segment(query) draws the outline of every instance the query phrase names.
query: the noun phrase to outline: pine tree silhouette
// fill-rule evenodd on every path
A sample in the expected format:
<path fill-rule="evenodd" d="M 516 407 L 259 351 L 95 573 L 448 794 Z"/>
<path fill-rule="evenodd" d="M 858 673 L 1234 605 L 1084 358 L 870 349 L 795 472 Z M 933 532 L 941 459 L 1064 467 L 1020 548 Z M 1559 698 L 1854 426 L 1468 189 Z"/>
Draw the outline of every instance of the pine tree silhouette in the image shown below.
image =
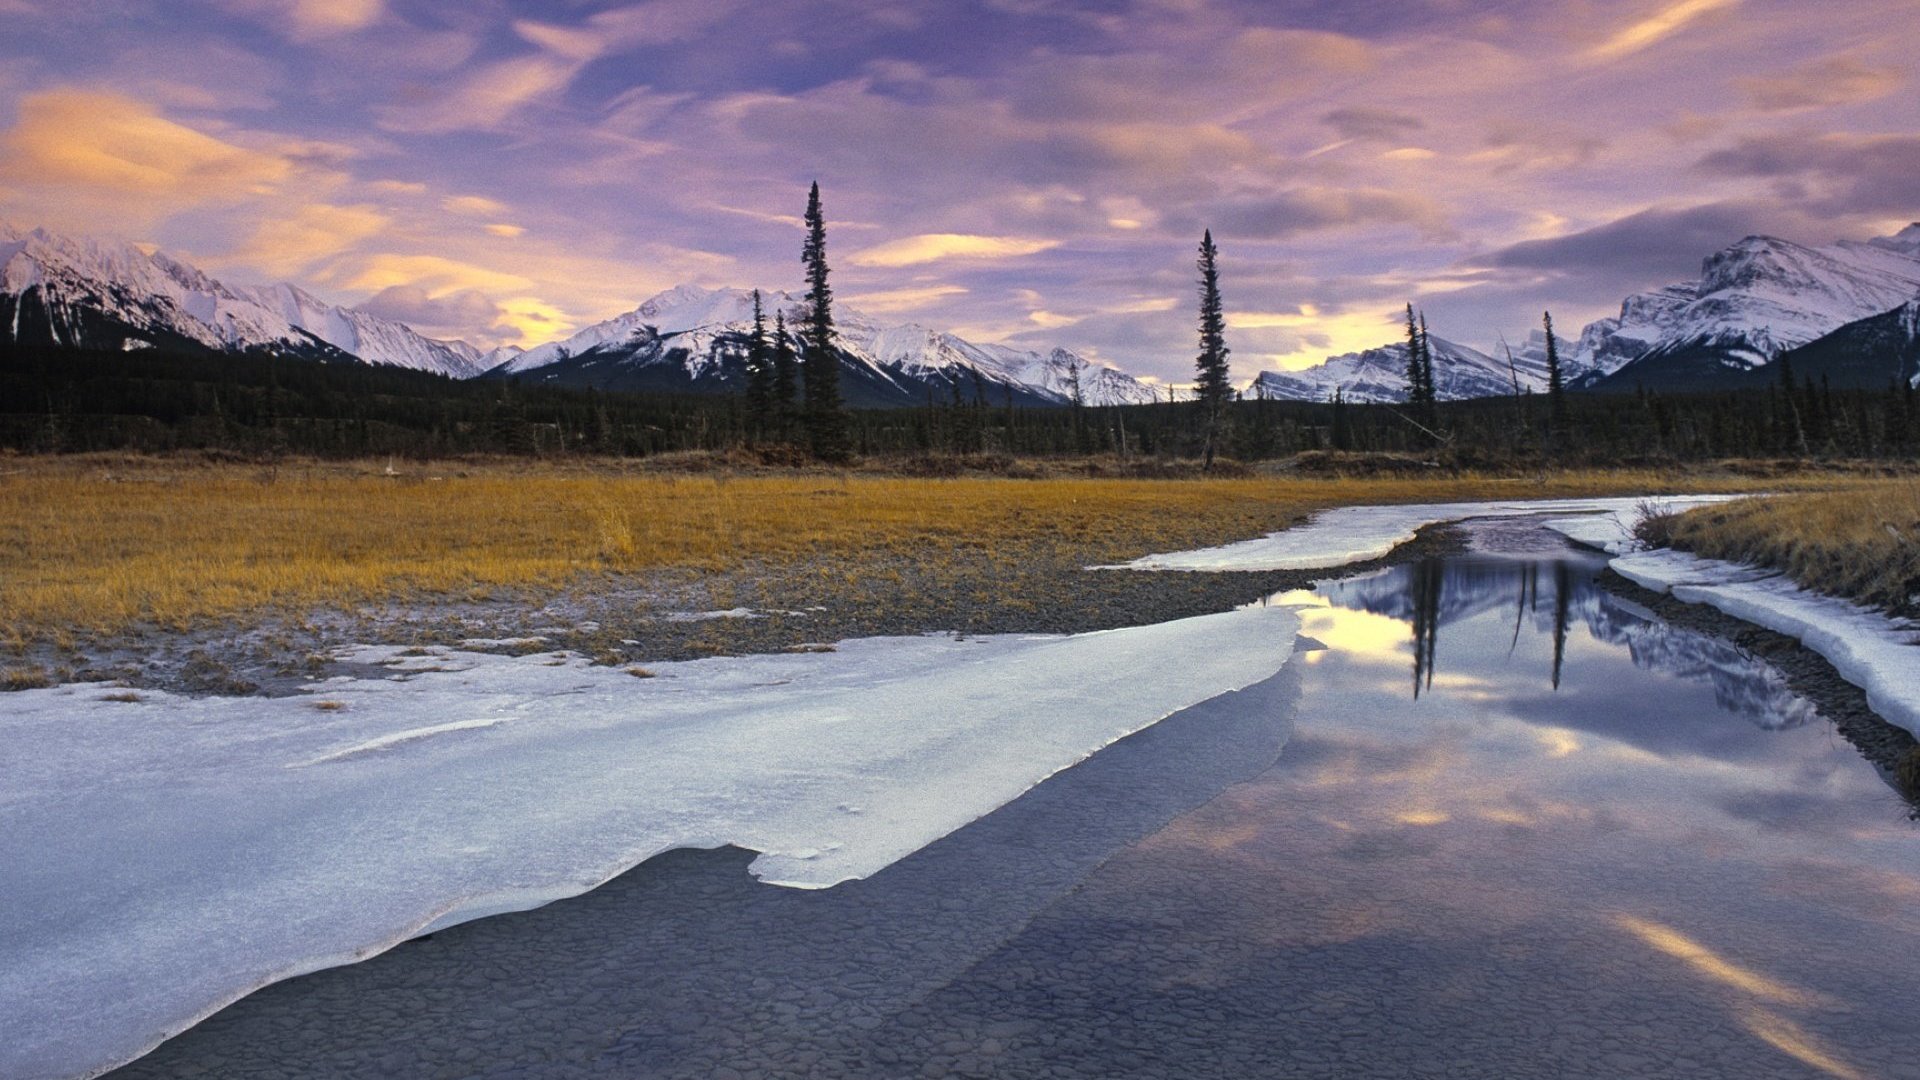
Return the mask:
<path fill-rule="evenodd" d="M 798 377 L 798 363 L 792 339 L 784 320 L 784 313 L 776 310 L 773 350 L 773 399 L 774 421 L 779 437 L 784 441 L 794 441 L 799 420 Z"/>
<path fill-rule="evenodd" d="M 1542 314 L 1546 340 L 1546 361 L 1548 372 L 1549 415 L 1551 428 L 1557 432 L 1564 432 L 1570 424 L 1566 400 L 1563 374 L 1550 312 Z"/>
<path fill-rule="evenodd" d="M 810 450 L 817 459 L 834 462 L 845 461 L 851 456 L 848 419 L 841 399 L 839 361 L 836 353 L 824 219 L 818 182 L 811 187 L 805 218 L 807 236 L 801 258 L 808 274 L 807 317 L 802 334 L 804 347 L 803 370 L 806 427 Z"/>
<path fill-rule="evenodd" d="M 1199 354 L 1196 361 L 1196 394 L 1203 407 L 1205 420 L 1204 469 L 1211 471 L 1216 453 L 1222 415 L 1231 392 L 1228 362 L 1229 349 L 1225 341 L 1225 324 L 1217 270 L 1217 248 L 1208 229 L 1204 232 L 1197 265 L 1200 276 Z"/>
<path fill-rule="evenodd" d="M 756 289 L 752 293 L 753 319 L 748 343 L 746 399 L 750 440 L 756 441 L 766 437 L 773 428 L 772 415 L 775 382 L 773 359 L 768 340 L 761 293 Z"/>

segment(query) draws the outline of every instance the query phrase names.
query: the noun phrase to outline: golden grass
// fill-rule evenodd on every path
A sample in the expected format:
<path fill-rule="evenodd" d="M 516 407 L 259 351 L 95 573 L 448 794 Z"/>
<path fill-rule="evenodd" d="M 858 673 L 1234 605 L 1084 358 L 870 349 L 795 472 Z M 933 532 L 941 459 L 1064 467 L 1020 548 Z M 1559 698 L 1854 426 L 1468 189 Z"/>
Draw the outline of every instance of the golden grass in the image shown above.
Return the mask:
<path fill-rule="evenodd" d="M 1779 568 L 1805 587 L 1894 611 L 1913 612 L 1915 594 L 1920 592 L 1920 478 L 1906 477 L 1858 483 L 1840 491 L 1786 494 L 1771 498 L 1744 500 L 1692 511 L 1666 522 L 1671 545 L 1708 557 L 1753 563 Z"/>
<path fill-rule="evenodd" d="M 1200 480 L 907 478 L 861 474 L 659 475 L 604 462 L 560 467 L 526 463 L 409 465 L 388 476 L 383 462 L 262 467 L 138 458 L 15 458 L 0 473 L 0 635 L 16 644 L 84 632 L 114 632 L 146 621 L 172 627 L 272 610 L 292 612 L 431 597 L 484 598 L 490 589 L 565 588 L 601 574 L 676 569 L 711 573 L 757 564 L 788 568 L 814 555 L 807 572 L 858 576 L 862 554 L 906 553 L 939 560 L 945 552 L 993 552 L 1019 544 L 1101 561 L 1260 535 L 1317 508 L 1350 503 L 1741 489 L 1780 483 L 1698 473 L 1678 478 L 1649 472 L 1589 472 L 1520 480 L 1485 477 L 1356 480 L 1253 478 Z"/>

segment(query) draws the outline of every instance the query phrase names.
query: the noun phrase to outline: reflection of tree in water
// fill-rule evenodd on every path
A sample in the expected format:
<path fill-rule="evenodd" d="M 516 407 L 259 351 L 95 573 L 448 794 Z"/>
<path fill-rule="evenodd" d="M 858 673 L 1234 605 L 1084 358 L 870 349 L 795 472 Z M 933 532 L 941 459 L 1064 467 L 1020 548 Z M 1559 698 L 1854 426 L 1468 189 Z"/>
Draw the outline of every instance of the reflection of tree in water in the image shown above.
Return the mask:
<path fill-rule="evenodd" d="M 1570 598 L 1572 591 L 1568 566 L 1564 561 L 1554 563 L 1555 579 L 1555 598 L 1553 635 L 1552 688 L 1557 692 L 1560 686 L 1566 646 Z"/>
<path fill-rule="evenodd" d="M 1328 583 L 1318 590 L 1334 604 L 1393 617 L 1411 624 L 1415 697 L 1432 688 L 1436 671 L 1439 628 L 1512 605 L 1514 621 L 1509 656 L 1517 649 L 1520 636 L 1527 629 L 1550 636 L 1552 647 L 1548 681 L 1556 691 L 1566 677 L 1565 665 L 1570 629 L 1578 621 L 1594 639 L 1626 649 L 1636 666 L 1712 685 L 1718 706 L 1769 730 L 1797 726 L 1819 715 L 1811 704 L 1789 690 L 1782 673 L 1752 653 L 1720 640 L 1670 626 L 1600 588 L 1581 565 L 1562 559 L 1550 564 L 1550 582 L 1538 563 L 1479 559 L 1423 560 L 1368 577 Z M 1551 589 L 1550 603 L 1541 594 L 1543 586 Z"/>
<path fill-rule="evenodd" d="M 1413 695 L 1417 701 L 1423 688 L 1431 690 L 1437 645 L 1440 605 L 1444 590 L 1445 572 L 1441 560 L 1427 559 L 1414 564 L 1408 588 L 1413 597 L 1412 623 L 1414 668 Z"/>

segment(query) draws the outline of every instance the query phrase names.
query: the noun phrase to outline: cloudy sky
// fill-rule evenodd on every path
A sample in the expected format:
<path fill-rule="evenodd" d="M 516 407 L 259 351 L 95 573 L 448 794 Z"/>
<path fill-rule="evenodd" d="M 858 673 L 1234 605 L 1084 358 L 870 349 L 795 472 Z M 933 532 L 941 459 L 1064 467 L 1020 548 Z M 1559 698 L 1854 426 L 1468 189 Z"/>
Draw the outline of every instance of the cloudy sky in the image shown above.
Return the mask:
<path fill-rule="evenodd" d="M 288 280 L 445 336 L 531 345 L 618 313 L 678 282 L 796 289 L 806 183 L 823 184 L 839 296 L 875 316 L 951 328 L 976 339 L 1068 346 L 1140 373 L 1181 381 L 1191 373 L 1193 251 L 1203 226 L 1216 231 L 1238 377 L 1392 340 L 1394 309 L 1412 299 L 1440 335 L 1483 346 L 1522 334 L 1548 306 L 1570 333 L 1635 290 L 1694 275 L 1704 254 L 1753 232 L 1817 243 L 1889 233 L 1920 216 L 1920 33 L 1913 0 L 544 0 L 0 0 L 0 219 L 157 244 L 232 280 Z"/>

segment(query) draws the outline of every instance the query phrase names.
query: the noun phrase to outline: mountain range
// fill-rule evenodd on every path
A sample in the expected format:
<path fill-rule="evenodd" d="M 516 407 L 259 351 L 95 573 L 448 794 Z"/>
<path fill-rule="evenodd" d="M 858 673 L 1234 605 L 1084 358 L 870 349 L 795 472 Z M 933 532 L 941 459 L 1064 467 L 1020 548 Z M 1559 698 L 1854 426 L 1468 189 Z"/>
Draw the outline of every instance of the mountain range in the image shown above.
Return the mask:
<path fill-rule="evenodd" d="M 330 304 L 292 285 L 230 285 L 168 255 L 110 241 L 0 226 L 0 341 L 113 350 L 158 349 L 301 357 L 320 362 L 392 365 L 461 378 L 508 378 L 613 390 L 724 392 L 743 387 L 752 295 L 744 290 L 680 286 L 651 298 L 632 311 L 535 349 L 482 349 L 464 341 L 436 339 L 366 311 Z M 1569 387 L 1596 390 L 1693 390 L 1758 385 L 1772 378 L 1769 364 L 1784 353 L 1797 373 L 1846 387 L 1882 387 L 1894 377 L 1920 386 L 1920 222 L 1892 236 L 1815 248 L 1765 236 L 1750 236 L 1704 259 L 1699 278 L 1627 297 L 1618 316 L 1598 320 L 1558 348 Z M 855 406 L 905 406 L 959 400 L 1003 405 L 1128 404 L 1156 401 L 1156 386 L 1062 348 L 1037 350 L 975 342 L 917 324 L 886 324 L 839 304 L 837 350 L 845 399 Z M 1247 396 L 1281 400 L 1379 402 L 1404 400 L 1406 345 L 1398 342 L 1334 357 L 1303 370 L 1260 372 Z M 1438 397 L 1446 401 L 1546 388 L 1545 335 L 1537 331 L 1499 357 L 1437 336 L 1431 337 Z M 783 292 L 763 294 L 769 323 L 777 310 L 797 323 L 802 302 Z"/>
<path fill-rule="evenodd" d="M 1750 375 L 1780 356 L 1846 330 L 1849 338 L 1864 340 L 1850 325 L 1885 315 L 1920 297 L 1920 222 L 1892 236 L 1814 248 L 1766 236 L 1750 236 L 1706 258 L 1699 278 L 1626 298 L 1619 316 L 1600 320 L 1584 328 L 1572 362 L 1579 373 L 1570 385 L 1607 390 L 1695 390 L 1752 383 Z M 1887 380 L 1882 375 L 1870 386 L 1883 387 Z"/>
<path fill-rule="evenodd" d="M 1250 388 L 1249 396 L 1271 400 L 1328 401 L 1337 388 L 1345 401 L 1360 403 L 1398 402 L 1406 399 L 1407 343 L 1400 342 L 1368 350 L 1336 356 L 1304 370 L 1260 372 Z M 1436 396 L 1443 401 L 1514 394 L 1515 389 L 1543 391 L 1548 383 L 1544 331 L 1533 331 L 1519 349 L 1511 351 L 1511 363 L 1429 333 L 1428 339 L 1434 362 Z M 1573 345 L 1555 336 L 1562 357 L 1570 355 Z"/>
<path fill-rule="evenodd" d="M 429 339 L 403 324 L 325 302 L 292 285 L 231 286 L 169 256 L 110 241 L 59 236 L 40 229 L 25 232 L 0 223 L 0 325 L 8 342 L 114 350 L 149 348 L 281 355 L 333 362 L 361 361 L 435 372 L 460 378 L 477 376 L 506 359 L 463 342 Z"/>
<path fill-rule="evenodd" d="M 284 356 L 338 363 L 363 362 L 429 371 L 455 378 L 514 377 L 569 386 L 624 390 L 725 391 L 743 386 L 751 301 L 749 292 L 681 286 L 648 300 L 633 311 L 528 351 L 510 347 L 486 351 L 464 341 L 431 339 L 398 322 L 352 308 L 330 305 L 292 285 L 232 286 L 169 256 L 121 243 L 0 226 L 0 339 L 19 344 L 114 350 L 161 349 Z M 855 406 L 884 406 L 981 399 L 991 404 L 1064 405 L 1078 397 L 1091 406 L 1154 401 L 1155 389 L 1131 376 L 1059 348 L 1042 352 L 974 342 L 913 324 L 885 325 L 842 305 L 836 307 L 844 397 Z M 768 322 L 778 308 L 797 322 L 800 301 L 787 293 L 766 295 Z"/>
<path fill-rule="evenodd" d="M 1031 406 L 1070 404 L 1076 396 L 1088 405 L 1137 404 L 1155 401 L 1155 389 L 1124 373 L 1059 348 L 1044 352 L 974 342 L 915 324 L 884 325 L 849 307 L 835 306 L 843 397 L 855 406 L 906 406 L 955 400 Z M 568 339 L 531 349 L 507 361 L 495 374 L 570 386 L 625 390 L 739 389 L 745 387 L 747 346 L 752 320 L 752 293 L 739 289 L 707 289 L 684 284 L 650 299 L 631 312 L 580 331 Z M 804 301 L 788 292 L 762 293 L 769 333 L 778 311 L 792 327 L 804 317 Z"/>

